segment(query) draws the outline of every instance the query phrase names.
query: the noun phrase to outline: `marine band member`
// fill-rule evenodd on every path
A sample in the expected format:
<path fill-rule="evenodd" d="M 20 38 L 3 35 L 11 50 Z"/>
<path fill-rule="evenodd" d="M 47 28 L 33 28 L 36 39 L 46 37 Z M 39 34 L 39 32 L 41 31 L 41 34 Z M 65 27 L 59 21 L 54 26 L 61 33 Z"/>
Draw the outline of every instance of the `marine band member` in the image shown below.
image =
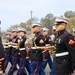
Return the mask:
<path fill-rule="evenodd" d="M 56 31 L 58 32 L 58 36 L 56 38 L 56 52 L 54 60 L 55 70 L 55 75 L 71 75 L 73 72 L 75 75 L 75 43 L 74 38 L 68 31 L 67 33 L 66 26 L 67 28 L 68 19 L 61 17 L 56 17 L 55 26 L 56 24 Z"/>

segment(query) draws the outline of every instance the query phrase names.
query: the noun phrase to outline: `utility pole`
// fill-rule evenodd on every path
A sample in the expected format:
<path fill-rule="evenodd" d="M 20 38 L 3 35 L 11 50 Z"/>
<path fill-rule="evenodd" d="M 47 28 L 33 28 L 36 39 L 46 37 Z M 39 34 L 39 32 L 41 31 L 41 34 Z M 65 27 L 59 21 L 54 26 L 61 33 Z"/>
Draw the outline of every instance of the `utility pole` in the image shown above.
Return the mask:
<path fill-rule="evenodd" d="M 30 11 L 31 15 L 31 21 L 32 19 L 32 11 Z"/>
<path fill-rule="evenodd" d="M 32 19 L 32 15 L 33 11 L 31 9 L 30 13 L 31 17 L 30 21 L 31 33 L 32 38 L 33 37 L 32 28 L 32 24 L 33 20 Z"/>
<path fill-rule="evenodd" d="M 33 21 L 32 19 L 32 15 L 33 11 L 30 11 L 31 18 L 30 23 L 31 26 Z"/>

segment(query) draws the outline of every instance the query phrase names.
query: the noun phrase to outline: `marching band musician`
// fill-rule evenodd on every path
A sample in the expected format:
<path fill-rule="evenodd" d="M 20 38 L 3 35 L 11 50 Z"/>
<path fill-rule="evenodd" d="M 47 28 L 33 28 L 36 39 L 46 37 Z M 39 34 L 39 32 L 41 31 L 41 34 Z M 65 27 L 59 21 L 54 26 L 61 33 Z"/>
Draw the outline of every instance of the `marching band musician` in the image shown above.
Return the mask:
<path fill-rule="evenodd" d="M 18 56 L 19 48 L 20 40 L 17 35 L 17 29 L 13 29 L 12 32 L 12 38 L 13 36 L 12 41 L 10 44 L 15 43 L 19 45 L 17 46 L 13 45 L 12 52 L 11 51 L 12 61 L 12 65 L 9 70 L 8 75 L 13 75 L 14 71 L 17 69 L 16 64 L 20 63 L 19 62 L 19 58 L 18 60 L 19 54 Z"/>
<path fill-rule="evenodd" d="M 39 73 L 41 75 L 46 75 L 44 71 L 46 67 L 48 61 L 49 66 L 51 70 L 50 75 L 54 75 L 54 65 L 50 55 L 49 51 L 45 51 L 47 52 L 43 52 L 43 59 L 41 69 Z M 43 35 L 45 39 L 45 46 L 51 46 L 52 45 L 52 41 L 48 34 L 49 29 L 45 27 L 41 30 L 43 30 Z"/>
<path fill-rule="evenodd" d="M 21 38 L 20 47 L 19 51 L 20 59 L 20 67 L 17 73 L 17 75 L 27 75 L 26 72 L 25 67 L 28 71 L 29 75 L 33 75 L 31 73 L 31 68 L 30 64 L 28 60 L 29 59 L 25 57 L 27 57 L 27 54 L 25 46 L 26 39 L 27 39 L 25 35 L 26 33 L 26 32 L 25 28 L 19 28 L 18 31 L 18 33 Z"/>
<path fill-rule="evenodd" d="M 43 35 L 40 33 L 40 30 L 41 24 L 37 23 L 33 23 L 32 26 L 32 32 L 35 36 L 33 40 L 33 45 L 30 56 L 31 61 L 32 75 L 38 75 L 39 73 L 40 67 L 41 69 L 42 56 L 42 50 L 38 49 L 36 49 L 36 46 L 44 46 L 45 44 Z"/>
<path fill-rule="evenodd" d="M 11 58 L 11 54 L 12 46 L 9 44 L 5 44 L 4 46 L 5 52 L 5 56 L 4 69 L 8 68 L 7 67 L 9 61 L 10 62 L 12 66 Z M 6 42 L 4 43 L 8 43 L 12 41 L 11 38 L 11 33 L 10 32 L 6 32 L 5 38 L 6 36 Z"/>
<path fill-rule="evenodd" d="M 63 17 L 56 17 L 55 26 L 56 24 L 56 30 L 58 33 L 58 34 L 56 38 L 56 53 L 54 59 L 55 74 L 56 75 L 71 75 L 71 73 L 74 73 L 75 75 L 75 43 L 74 38 L 70 33 L 66 31 L 67 23 L 68 23 L 68 19 L 67 19 Z"/>
<path fill-rule="evenodd" d="M 4 54 L 5 56 L 4 49 L 2 43 L 1 36 L 0 39 L 0 73 L 1 75 L 4 71 Z"/>

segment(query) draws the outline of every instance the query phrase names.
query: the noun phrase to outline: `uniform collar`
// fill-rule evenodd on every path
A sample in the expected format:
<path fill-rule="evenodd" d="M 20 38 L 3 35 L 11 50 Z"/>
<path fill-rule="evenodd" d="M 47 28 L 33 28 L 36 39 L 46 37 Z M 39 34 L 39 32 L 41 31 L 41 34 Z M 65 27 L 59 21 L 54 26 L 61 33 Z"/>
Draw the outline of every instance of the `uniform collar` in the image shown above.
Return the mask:
<path fill-rule="evenodd" d="M 22 35 L 22 39 L 26 38 L 25 34 L 23 37 Z"/>
<path fill-rule="evenodd" d="M 18 37 L 17 36 L 17 35 L 13 37 L 14 38 Z"/>
<path fill-rule="evenodd" d="M 40 35 L 42 33 L 39 32 L 35 34 L 37 35 L 36 36 Z"/>
<path fill-rule="evenodd" d="M 47 38 L 49 36 L 47 35 L 43 37 Z"/>
<path fill-rule="evenodd" d="M 65 29 L 58 33 L 59 35 L 64 33 L 65 31 L 66 33 L 66 29 Z"/>

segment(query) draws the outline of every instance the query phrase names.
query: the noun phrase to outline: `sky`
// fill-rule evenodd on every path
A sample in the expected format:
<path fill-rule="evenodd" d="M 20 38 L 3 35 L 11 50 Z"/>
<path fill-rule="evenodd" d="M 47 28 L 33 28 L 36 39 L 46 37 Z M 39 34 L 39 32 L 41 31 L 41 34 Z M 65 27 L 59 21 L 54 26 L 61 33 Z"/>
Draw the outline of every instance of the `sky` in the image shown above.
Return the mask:
<path fill-rule="evenodd" d="M 39 22 L 41 18 L 44 17 L 49 13 L 51 13 L 55 16 L 65 15 L 64 14 L 64 12 L 68 11 L 72 10 L 70 11 L 75 11 L 75 0 L 0 0 L 0 19 L 1 23 L 0 26 L 2 31 L 6 31 L 9 27 L 10 29 L 10 26 L 14 25 L 19 24 L 22 22 L 26 22 L 27 20 L 31 18 L 31 16 L 30 11 L 34 11 L 32 13 L 32 17 L 34 17 L 38 18 L 38 20 Z"/>

